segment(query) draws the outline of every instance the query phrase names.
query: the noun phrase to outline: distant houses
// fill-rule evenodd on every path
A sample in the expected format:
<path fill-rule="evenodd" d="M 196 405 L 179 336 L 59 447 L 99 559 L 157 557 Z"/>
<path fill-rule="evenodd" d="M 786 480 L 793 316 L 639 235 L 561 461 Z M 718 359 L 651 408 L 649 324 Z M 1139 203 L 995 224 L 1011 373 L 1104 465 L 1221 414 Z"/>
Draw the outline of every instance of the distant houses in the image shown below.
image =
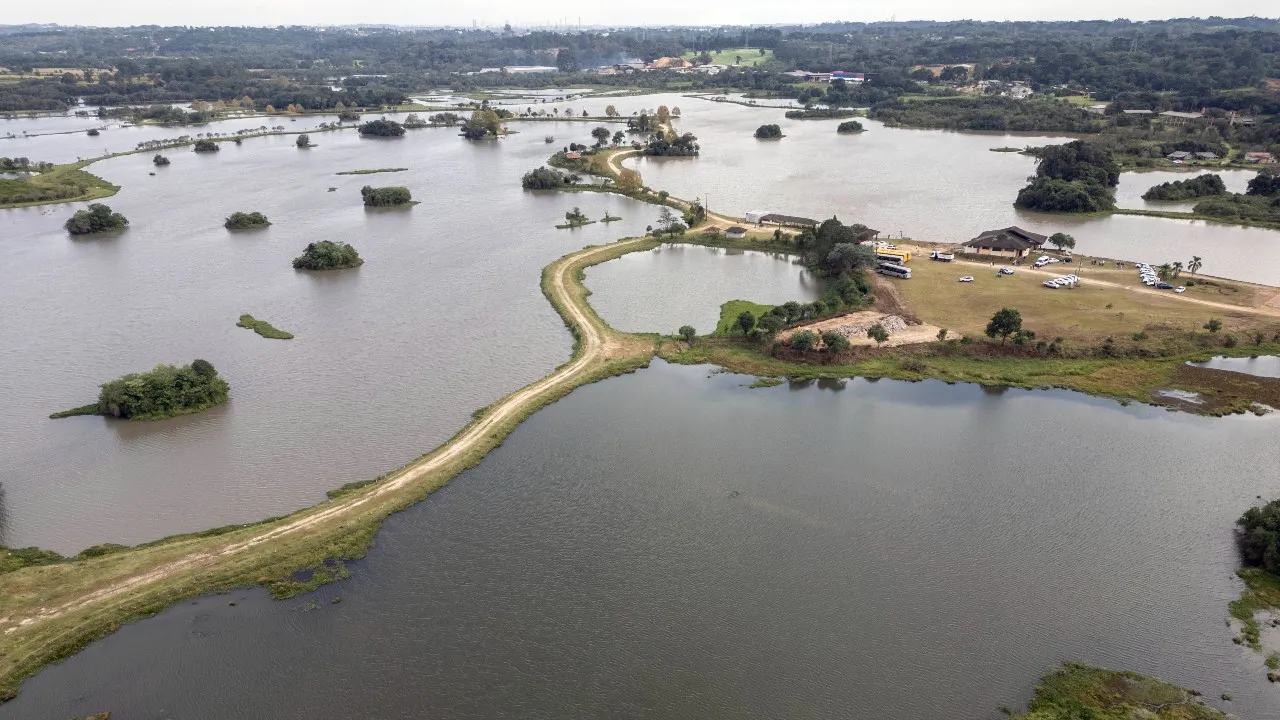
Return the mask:
<path fill-rule="evenodd" d="M 865 74 L 856 72 L 838 70 L 830 72 L 814 72 L 799 70 L 785 72 L 784 75 L 794 78 L 800 82 L 829 83 L 837 79 L 852 83 L 860 83 L 865 82 Z"/>
<path fill-rule="evenodd" d="M 1248 163 L 1267 164 L 1275 164 L 1275 159 L 1271 153 L 1267 152 L 1246 152 L 1244 155 L 1244 161 Z"/>
<path fill-rule="evenodd" d="M 799 216 L 793 216 L 766 211 L 748 211 L 744 217 L 748 222 L 763 225 L 768 224 L 804 228 L 816 228 L 819 224 L 818 220 Z"/>
<path fill-rule="evenodd" d="M 962 244 L 962 246 L 977 254 L 986 254 L 997 256 L 1020 258 L 1032 252 L 1040 250 L 1048 240 L 1047 236 L 1024 230 L 1016 226 L 1001 229 L 985 231 L 973 239 Z"/>

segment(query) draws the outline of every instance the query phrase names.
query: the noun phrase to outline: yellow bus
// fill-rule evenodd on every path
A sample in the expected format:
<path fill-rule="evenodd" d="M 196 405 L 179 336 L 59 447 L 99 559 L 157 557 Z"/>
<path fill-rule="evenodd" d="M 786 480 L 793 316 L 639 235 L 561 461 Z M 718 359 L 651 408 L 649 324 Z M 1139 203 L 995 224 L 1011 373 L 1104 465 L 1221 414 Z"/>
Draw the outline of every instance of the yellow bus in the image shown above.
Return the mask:
<path fill-rule="evenodd" d="M 880 248 L 876 250 L 877 259 L 885 261 L 903 263 L 910 262 L 912 256 L 910 252 L 905 250 Z"/>

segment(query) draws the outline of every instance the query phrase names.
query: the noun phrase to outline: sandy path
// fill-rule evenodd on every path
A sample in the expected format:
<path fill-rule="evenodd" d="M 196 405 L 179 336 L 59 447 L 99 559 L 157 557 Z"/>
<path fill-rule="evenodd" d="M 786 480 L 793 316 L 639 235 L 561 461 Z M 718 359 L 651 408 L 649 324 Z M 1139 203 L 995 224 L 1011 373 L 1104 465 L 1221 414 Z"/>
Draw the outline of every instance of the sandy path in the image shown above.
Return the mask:
<path fill-rule="evenodd" d="M 485 441 L 487 435 L 537 401 L 539 396 L 571 381 L 598 361 L 626 352 L 620 343 L 607 343 L 603 329 L 592 323 L 591 316 L 571 290 L 571 268 L 599 254 L 616 251 L 618 244 L 597 247 L 559 260 L 551 279 L 551 291 L 563 305 L 571 323 L 578 328 L 580 339 L 580 352 L 577 358 L 545 377 L 517 391 L 496 403 L 483 417 L 447 444 L 387 481 L 375 484 L 371 490 L 340 501 L 292 521 L 215 550 L 195 553 L 125 579 L 52 609 L 43 609 L 34 617 L 15 621 L 4 633 L 9 634 L 44 620 L 50 620 L 184 572 L 196 572 L 221 558 L 237 554 L 266 542 L 278 540 L 327 522 L 353 516 L 370 503 L 413 484 L 424 476 L 463 456 Z M 635 244 L 641 240 L 622 241 Z"/>

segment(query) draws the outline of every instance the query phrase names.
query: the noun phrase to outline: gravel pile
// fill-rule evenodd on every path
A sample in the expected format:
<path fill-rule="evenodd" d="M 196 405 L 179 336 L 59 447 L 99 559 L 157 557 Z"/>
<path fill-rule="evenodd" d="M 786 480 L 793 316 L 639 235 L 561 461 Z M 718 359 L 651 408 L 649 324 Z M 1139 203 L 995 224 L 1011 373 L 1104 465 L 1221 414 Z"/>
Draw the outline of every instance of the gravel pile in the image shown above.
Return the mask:
<path fill-rule="evenodd" d="M 877 320 L 863 321 L 846 325 L 837 326 L 831 329 L 849 340 L 866 338 L 867 331 L 878 322 L 882 325 L 890 335 L 906 329 L 909 324 L 902 318 L 895 315 L 890 315 Z"/>

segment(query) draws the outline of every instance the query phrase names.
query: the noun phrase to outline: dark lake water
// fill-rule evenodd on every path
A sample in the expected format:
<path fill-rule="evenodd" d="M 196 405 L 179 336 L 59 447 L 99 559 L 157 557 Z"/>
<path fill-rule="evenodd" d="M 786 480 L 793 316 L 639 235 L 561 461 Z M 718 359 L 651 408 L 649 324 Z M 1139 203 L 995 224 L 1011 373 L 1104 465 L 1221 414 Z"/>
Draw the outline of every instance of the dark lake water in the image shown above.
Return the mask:
<path fill-rule="evenodd" d="M 490 457 L 424 502 L 390 519 L 351 580 L 293 600 L 272 603 L 260 589 L 200 599 L 129 626 L 29 681 L 0 718 L 61 718 L 109 709 L 121 718 L 712 717 L 988 720 L 999 706 L 1021 707 L 1040 676 L 1067 659 L 1156 674 L 1216 697 L 1232 693 L 1231 710 L 1254 720 L 1280 715 L 1280 695 L 1264 680 L 1260 657 L 1231 644 L 1225 605 L 1239 592 L 1230 528 L 1242 509 L 1277 492 L 1275 418 L 1206 419 L 1055 391 L 997 391 L 970 385 L 852 381 L 747 389 L 752 378 L 657 362 L 650 369 L 583 388 L 524 422 Z"/>
<path fill-rule="evenodd" d="M 690 324 L 701 333 L 710 333 L 718 322 L 721 304 L 728 300 L 740 299 L 769 304 L 781 304 L 789 301 L 810 302 L 821 296 L 821 282 L 792 257 L 758 252 L 674 244 L 662 246 L 651 251 L 634 253 L 587 269 L 585 285 L 591 292 L 591 304 L 611 326 L 629 332 L 662 332 L 672 334 L 682 325 Z"/>
<path fill-rule="evenodd" d="M 491 143 L 469 144 L 450 130 L 419 130 L 400 140 L 362 140 L 352 131 L 312 136 L 319 147 L 301 152 L 290 137 L 256 138 L 209 156 L 170 150 L 171 166 L 155 169 L 149 155 L 126 156 L 92 166 L 124 189 L 107 202 L 132 220 L 123 234 L 89 239 L 70 239 L 61 225 L 82 203 L 0 211 L 0 306 L 0 389 L 7 410 L 0 417 L 0 474 L 7 512 L 0 517 L 0 545 L 38 545 L 69 553 L 100 542 L 136 543 L 175 533 L 281 514 L 323 499 L 325 490 L 397 467 L 453 435 L 474 410 L 547 373 L 568 358 L 572 340 L 539 289 L 540 268 L 565 253 L 643 231 L 658 215 L 652 207 L 605 194 L 536 194 L 521 190 L 518 178 L 548 156 L 543 132 L 587 138 L 589 125 L 553 123 Z M 157 423 L 112 422 L 92 417 L 48 421 L 48 413 L 93 401 L 100 383 L 162 363 L 189 362 L 198 356 L 213 362 L 232 387 L 231 403 L 208 412 Z M 359 269 L 316 274 L 292 270 L 290 262 L 310 241 L 350 241 L 367 261 Z M 407 210 L 365 211 L 358 190 L 364 184 L 408 186 L 422 204 Z M 289 342 L 266 340 L 234 325 L 241 313 L 251 313 L 297 335 Z M 221 223 L 236 210 L 262 210 L 275 224 L 263 231 L 229 233 Z M 609 211 L 625 220 L 571 231 L 553 229 L 574 204 L 595 219 Z M 403 173 L 337 177 L 336 171 L 407 166 Z"/>
<path fill-rule="evenodd" d="M 1215 357 L 1204 363 L 1196 363 L 1200 366 L 1267 377 L 1280 377 L 1280 357 L 1274 356 L 1262 356 L 1254 358 L 1239 358 Z"/>

